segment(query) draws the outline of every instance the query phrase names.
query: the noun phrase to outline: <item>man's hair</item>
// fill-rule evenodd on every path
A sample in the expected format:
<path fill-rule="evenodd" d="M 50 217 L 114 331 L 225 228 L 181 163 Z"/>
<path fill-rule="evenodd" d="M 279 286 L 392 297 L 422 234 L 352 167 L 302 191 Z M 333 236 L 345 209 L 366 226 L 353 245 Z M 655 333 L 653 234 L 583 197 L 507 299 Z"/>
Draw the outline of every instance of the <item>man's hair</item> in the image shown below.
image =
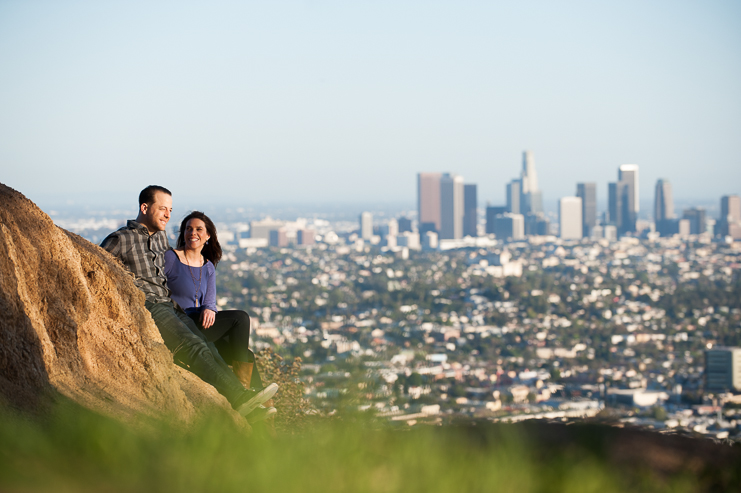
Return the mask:
<path fill-rule="evenodd" d="M 162 192 L 168 195 L 172 196 L 172 193 L 167 189 L 161 186 L 155 185 L 150 185 L 141 191 L 139 197 L 139 207 L 143 204 L 152 204 L 155 199 L 154 199 L 156 192 Z"/>

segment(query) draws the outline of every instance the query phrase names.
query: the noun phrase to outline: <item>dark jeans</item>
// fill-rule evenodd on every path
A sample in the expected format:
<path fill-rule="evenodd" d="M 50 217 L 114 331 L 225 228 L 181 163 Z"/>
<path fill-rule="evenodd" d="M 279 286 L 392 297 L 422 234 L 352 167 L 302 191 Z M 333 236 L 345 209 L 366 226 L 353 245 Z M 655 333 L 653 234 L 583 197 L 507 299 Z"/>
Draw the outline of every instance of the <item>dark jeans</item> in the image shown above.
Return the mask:
<path fill-rule="evenodd" d="M 209 342 L 196 326 L 191 318 L 171 303 L 155 303 L 147 301 L 145 304 L 158 328 L 167 347 L 171 352 L 175 361 L 184 366 L 204 381 L 214 386 L 218 392 L 225 396 L 230 403 L 234 403 L 244 392 L 245 388 L 224 361 L 213 344 Z"/>
<path fill-rule="evenodd" d="M 249 349 L 250 333 L 250 316 L 242 310 L 224 310 L 216 313 L 213 325 L 207 329 L 202 327 L 200 313 L 188 314 L 209 343 L 213 343 L 224 360 L 228 362 L 246 362 L 255 363 L 254 353 Z M 256 363 L 253 368 L 250 386 L 254 388 L 262 387 L 262 382 Z"/>

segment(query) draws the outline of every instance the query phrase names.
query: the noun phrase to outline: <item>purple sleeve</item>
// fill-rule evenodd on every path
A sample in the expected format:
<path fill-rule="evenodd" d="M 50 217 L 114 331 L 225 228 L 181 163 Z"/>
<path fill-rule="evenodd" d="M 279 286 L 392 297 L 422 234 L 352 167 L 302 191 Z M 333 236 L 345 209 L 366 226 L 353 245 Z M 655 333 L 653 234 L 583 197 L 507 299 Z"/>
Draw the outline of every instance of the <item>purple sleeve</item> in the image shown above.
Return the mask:
<path fill-rule="evenodd" d="M 219 311 L 216 305 L 215 272 L 215 268 L 210 261 L 207 264 L 208 279 L 206 292 L 204 296 L 203 303 L 204 308 L 206 308 L 215 312 Z"/>

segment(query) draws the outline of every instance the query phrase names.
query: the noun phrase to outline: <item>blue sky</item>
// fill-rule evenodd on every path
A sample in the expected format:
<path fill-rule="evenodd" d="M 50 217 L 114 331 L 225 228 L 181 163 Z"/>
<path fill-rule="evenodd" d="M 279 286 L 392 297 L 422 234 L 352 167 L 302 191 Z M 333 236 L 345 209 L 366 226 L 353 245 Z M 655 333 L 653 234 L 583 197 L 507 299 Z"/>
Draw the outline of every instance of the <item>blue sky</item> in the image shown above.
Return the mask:
<path fill-rule="evenodd" d="M 620 163 L 640 165 L 642 199 L 650 199 L 656 178 L 669 178 L 677 198 L 712 200 L 729 193 L 741 193 L 741 3 L 729 1 L 486 2 L 384 1 L 222 2 L 75 2 L 2 0 L 0 4 L 0 181 L 41 202 L 50 197 L 95 198 L 134 197 L 142 187 L 153 182 L 169 187 L 179 200 L 216 200 L 235 203 L 364 202 L 415 202 L 417 171 L 451 171 L 479 185 L 479 204 L 503 202 L 505 182 L 519 174 L 522 150 L 532 149 L 546 200 L 574 194 L 577 181 L 597 181 L 601 201 Z"/>

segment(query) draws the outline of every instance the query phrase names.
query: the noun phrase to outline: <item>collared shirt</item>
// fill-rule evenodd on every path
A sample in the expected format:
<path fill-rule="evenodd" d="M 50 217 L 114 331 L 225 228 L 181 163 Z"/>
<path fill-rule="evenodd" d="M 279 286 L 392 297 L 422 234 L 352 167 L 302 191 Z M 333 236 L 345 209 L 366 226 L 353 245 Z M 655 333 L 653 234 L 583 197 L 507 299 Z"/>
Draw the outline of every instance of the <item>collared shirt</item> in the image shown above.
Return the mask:
<path fill-rule="evenodd" d="M 147 301 L 154 302 L 170 302 L 170 292 L 166 285 L 165 266 L 165 252 L 170 248 L 165 231 L 159 231 L 150 235 L 148 229 L 143 225 L 133 220 L 129 220 L 125 226 L 107 236 L 100 246 L 122 261 L 125 268 L 133 275 L 135 284 L 146 296 Z"/>

